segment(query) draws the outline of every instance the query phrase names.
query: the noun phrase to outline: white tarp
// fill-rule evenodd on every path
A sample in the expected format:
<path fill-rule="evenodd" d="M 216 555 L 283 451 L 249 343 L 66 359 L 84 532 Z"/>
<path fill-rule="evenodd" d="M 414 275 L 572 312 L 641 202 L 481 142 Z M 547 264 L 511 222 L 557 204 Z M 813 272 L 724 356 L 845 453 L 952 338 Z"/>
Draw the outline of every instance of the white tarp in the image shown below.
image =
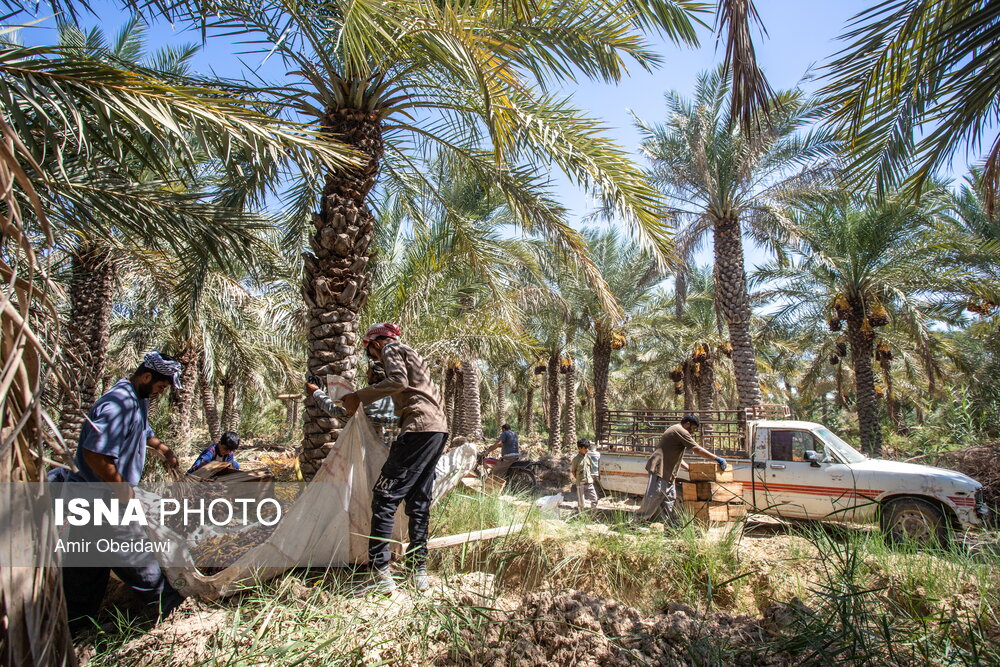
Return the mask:
<path fill-rule="evenodd" d="M 227 596 L 248 585 L 270 579 L 293 567 L 339 567 L 366 562 L 371 513 L 371 492 L 389 451 L 360 409 L 348 422 L 318 472 L 266 541 L 250 550 L 227 568 L 213 575 L 203 575 L 196 568 L 185 546 L 182 552 L 191 565 L 187 567 L 164 567 L 169 581 L 181 594 L 212 599 Z M 437 501 L 474 467 L 476 460 L 476 447 L 466 444 L 444 453 L 438 462 L 432 500 Z M 157 539 L 182 540 L 168 528 L 150 525 L 149 529 Z M 405 518 L 400 505 L 394 539 L 402 542 L 405 538 Z"/>

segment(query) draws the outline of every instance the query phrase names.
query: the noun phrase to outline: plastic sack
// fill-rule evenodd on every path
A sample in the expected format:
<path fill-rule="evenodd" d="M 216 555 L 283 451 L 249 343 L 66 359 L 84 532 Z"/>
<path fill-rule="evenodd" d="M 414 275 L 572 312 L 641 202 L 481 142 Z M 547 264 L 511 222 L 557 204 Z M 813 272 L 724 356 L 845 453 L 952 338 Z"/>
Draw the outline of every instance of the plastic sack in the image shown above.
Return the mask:
<path fill-rule="evenodd" d="M 554 517 L 558 518 L 559 514 L 559 505 L 563 502 L 564 498 L 563 493 L 558 493 L 554 495 L 541 497 L 535 501 L 535 506 L 539 508 L 540 514 L 544 517 Z"/>
<path fill-rule="evenodd" d="M 170 584 L 183 595 L 212 599 L 227 596 L 248 585 L 268 580 L 293 567 L 340 567 L 367 561 L 368 536 L 370 532 L 372 490 L 389 451 L 360 409 L 348 422 L 315 476 L 266 541 L 250 550 L 228 567 L 216 574 L 206 575 L 199 572 L 189 554 L 183 549 L 190 567 L 163 566 Z M 445 453 L 438 461 L 433 496 L 435 502 L 475 466 L 476 452 L 473 446 L 465 445 Z M 183 540 L 167 527 L 151 524 L 147 529 L 158 539 Z M 394 539 L 405 540 L 405 521 L 400 520 L 403 507 L 401 503 Z"/>

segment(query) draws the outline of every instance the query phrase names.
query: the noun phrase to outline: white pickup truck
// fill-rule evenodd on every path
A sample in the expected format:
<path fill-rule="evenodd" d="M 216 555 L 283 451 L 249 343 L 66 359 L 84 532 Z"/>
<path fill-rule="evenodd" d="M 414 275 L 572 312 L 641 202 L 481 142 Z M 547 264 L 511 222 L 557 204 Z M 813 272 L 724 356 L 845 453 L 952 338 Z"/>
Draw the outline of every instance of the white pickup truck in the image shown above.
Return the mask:
<path fill-rule="evenodd" d="M 768 406 L 752 415 L 735 411 L 718 411 L 702 416 L 701 445 L 727 458 L 733 469 L 735 482 L 742 484 L 744 501 L 758 512 L 789 518 L 847 522 L 879 522 L 891 536 L 923 541 L 943 538 L 949 530 L 960 530 L 982 525 L 988 511 L 983 501 L 982 484 L 959 472 L 928 466 L 868 458 L 821 424 L 787 419 L 753 419 L 760 416 L 789 415 L 785 406 Z M 680 421 L 682 412 L 660 410 L 608 411 L 601 436 L 600 483 L 606 491 L 643 495 L 647 481 L 646 460 L 665 428 Z M 679 479 L 686 479 L 686 471 L 680 470 Z"/>

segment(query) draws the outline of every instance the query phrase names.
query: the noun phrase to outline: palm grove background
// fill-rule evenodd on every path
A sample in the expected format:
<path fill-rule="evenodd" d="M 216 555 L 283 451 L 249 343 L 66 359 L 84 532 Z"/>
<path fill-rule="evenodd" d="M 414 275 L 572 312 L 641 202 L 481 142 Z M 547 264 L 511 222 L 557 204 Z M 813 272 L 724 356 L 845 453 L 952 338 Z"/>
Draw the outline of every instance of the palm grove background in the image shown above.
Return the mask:
<path fill-rule="evenodd" d="M 1000 431 L 1000 320 L 997 316 L 1000 144 L 995 138 L 998 8 L 986 2 L 884 2 L 857 18 L 821 73 L 819 94 L 772 90 L 753 59 L 754 6 L 744 0 L 721 1 L 715 10 L 691 2 L 317 2 L 222 0 L 130 5 L 137 17 L 114 34 L 91 28 L 86 4 L 57 3 L 58 43 L 24 47 L 12 26 L 0 41 L 0 174 L 4 194 L 0 265 L 3 278 L 2 479 L 37 479 L 41 469 L 71 453 L 86 410 L 105 388 L 132 370 L 149 348 L 171 352 L 185 362 L 185 387 L 152 407 L 158 434 L 183 455 L 225 431 L 300 447 L 301 473 L 308 479 L 335 441 L 341 425 L 307 403 L 302 424 L 289 431 L 281 394 L 300 392 L 304 371 L 359 377 L 358 330 L 373 321 L 395 321 L 433 365 L 443 391 L 452 435 L 491 440 L 505 420 L 526 436 L 532 454 L 570 450 L 578 437 L 594 437 L 605 407 L 716 409 L 786 402 L 796 417 L 824 422 L 870 453 L 902 457 L 981 443 Z M 667 91 L 662 116 L 638 119 L 643 165 L 605 137 L 600 124 L 547 90 L 573 76 L 616 81 L 628 66 L 657 67 L 650 35 L 694 45 L 699 23 L 714 27 L 726 45 L 720 68 L 703 73 L 693 91 Z M 165 17 L 212 34 L 244 33 L 253 48 L 281 58 L 290 74 L 276 82 L 220 80 L 191 70 L 195 47 L 148 51 L 146 24 Z M 6 571 L 3 606 L 15 624 L 6 651 L 19 655 L 66 649 L 45 605 L 59 605 L 56 570 Z M 561 171 L 600 200 L 588 227 L 573 226 L 548 184 L 551 171 Z M 982 156 L 959 182 L 941 182 L 937 174 L 964 148 Z M 747 241 L 770 250 L 771 261 L 747 273 L 743 253 Z M 8 26 L 29 21 L 34 7 L 6 1 Z M 699 249 L 709 247 L 713 261 L 698 265 Z"/>

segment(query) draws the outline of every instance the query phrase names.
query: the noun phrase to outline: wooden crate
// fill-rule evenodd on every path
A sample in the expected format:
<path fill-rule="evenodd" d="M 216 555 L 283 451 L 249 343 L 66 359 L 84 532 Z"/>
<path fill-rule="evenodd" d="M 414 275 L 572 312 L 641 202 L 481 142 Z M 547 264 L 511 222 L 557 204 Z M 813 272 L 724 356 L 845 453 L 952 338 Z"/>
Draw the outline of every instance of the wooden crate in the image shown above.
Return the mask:
<path fill-rule="evenodd" d="M 696 520 L 704 522 L 730 522 L 738 520 L 746 515 L 746 505 L 740 501 L 721 502 L 709 501 L 689 503 L 685 507 Z"/>
<path fill-rule="evenodd" d="M 738 482 L 725 482 L 721 483 L 716 483 L 712 484 L 712 491 L 711 500 L 718 502 L 729 502 L 737 500 L 742 502 L 743 496 L 743 485 Z"/>
<path fill-rule="evenodd" d="M 742 484 L 735 482 L 726 482 L 722 483 L 705 481 L 680 481 L 681 492 L 680 497 L 683 502 L 694 502 L 705 501 L 728 502 L 734 500 L 742 500 Z"/>
<path fill-rule="evenodd" d="M 688 462 L 689 467 L 688 474 L 690 480 L 695 482 L 699 481 L 722 482 L 733 482 L 733 470 L 721 471 L 715 462 L 705 461 Z"/>

